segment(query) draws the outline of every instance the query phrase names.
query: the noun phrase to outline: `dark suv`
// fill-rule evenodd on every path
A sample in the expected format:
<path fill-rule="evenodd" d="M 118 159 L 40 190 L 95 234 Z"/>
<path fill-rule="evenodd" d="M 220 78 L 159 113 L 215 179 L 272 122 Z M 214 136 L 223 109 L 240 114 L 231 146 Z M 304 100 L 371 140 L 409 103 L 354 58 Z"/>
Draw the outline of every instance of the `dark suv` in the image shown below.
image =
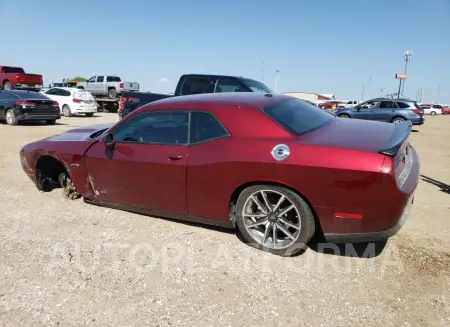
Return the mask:
<path fill-rule="evenodd" d="M 394 99 L 386 98 L 375 98 L 360 104 L 352 108 L 339 109 L 334 112 L 338 117 L 380 121 L 383 122 L 396 123 L 409 120 L 414 125 L 420 125 L 424 124 L 424 111 L 414 100 L 399 98 Z"/>

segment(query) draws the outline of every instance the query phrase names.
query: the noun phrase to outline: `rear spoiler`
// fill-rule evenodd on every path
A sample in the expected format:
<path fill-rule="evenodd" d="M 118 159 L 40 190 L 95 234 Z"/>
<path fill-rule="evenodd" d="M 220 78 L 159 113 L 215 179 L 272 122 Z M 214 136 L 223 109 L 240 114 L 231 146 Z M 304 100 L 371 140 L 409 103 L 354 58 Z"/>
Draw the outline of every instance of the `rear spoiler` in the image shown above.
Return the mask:
<path fill-rule="evenodd" d="M 412 131 L 412 123 L 408 119 L 408 121 L 397 123 L 396 124 L 392 135 L 388 141 L 383 147 L 384 148 L 378 152 L 392 157 L 395 157 L 400 149 L 404 143 L 408 138 Z"/>

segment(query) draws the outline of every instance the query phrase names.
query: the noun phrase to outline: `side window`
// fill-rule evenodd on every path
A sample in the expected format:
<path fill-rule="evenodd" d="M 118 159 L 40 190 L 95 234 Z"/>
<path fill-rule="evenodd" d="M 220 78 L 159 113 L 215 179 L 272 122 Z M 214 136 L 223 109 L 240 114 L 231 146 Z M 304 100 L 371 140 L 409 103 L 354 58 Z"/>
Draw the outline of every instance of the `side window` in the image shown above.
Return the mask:
<path fill-rule="evenodd" d="M 97 78 L 97 82 L 103 82 L 104 80 L 104 76 L 98 76 Z"/>
<path fill-rule="evenodd" d="M 187 77 L 184 82 L 181 91 L 181 95 L 198 94 L 208 93 L 212 93 L 212 88 L 211 79 L 207 77 Z"/>
<path fill-rule="evenodd" d="M 46 92 L 44 93 L 50 95 L 55 95 L 55 93 L 57 89 L 51 89 Z"/>
<path fill-rule="evenodd" d="M 90 78 L 87 82 L 91 83 L 94 82 L 95 82 L 96 78 L 95 76 L 94 76 Z"/>
<path fill-rule="evenodd" d="M 118 128 L 113 134 L 115 142 L 124 143 L 160 144 L 173 145 L 184 145 L 188 143 L 188 136 L 189 112 L 176 112 L 164 111 L 162 112 L 148 112 L 135 117 Z"/>
<path fill-rule="evenodd" d="M 373 108 L 375 107 L 376 103 L 377 102 L 371 101 L 369 102 L 367 102 L 360 105 L 360 108 L 366 109 Z"/>
<path fill-rule="evenodd" d="M 190 143 L 194 144 L 230 135 L 225 128 L 218 120 L 216 117 L 209 113 L 205 112 L 192 112 L 191 115 L 190 141 Z"/>
<path fill-rule="evenodd" d="M 71 92 L 67 90 L 62 90 L 61 89 L 62 93 L 61 95 L 66 97 L 71 96 Z"/>
<path fill-rule="evenodd" d="M 409 105 L 403 102 L 397 102 L 397 106 L 402 109 L 406 109 L 410 107 Z"/>
<path fill-rule="evenodd" d="M 245 92 L 245 91 L 242 86 L 239 82 L 238 80 L 230 78 L 218 78 L 215 89 L 214 93 L 233 92 Z"/>

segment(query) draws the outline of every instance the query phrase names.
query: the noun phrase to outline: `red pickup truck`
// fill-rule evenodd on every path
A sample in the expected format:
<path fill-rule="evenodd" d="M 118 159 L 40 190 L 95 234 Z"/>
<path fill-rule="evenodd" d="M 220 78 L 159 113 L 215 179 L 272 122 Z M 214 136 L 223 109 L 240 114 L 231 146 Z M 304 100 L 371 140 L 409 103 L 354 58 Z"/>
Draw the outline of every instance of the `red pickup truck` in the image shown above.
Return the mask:
<path fill-rule="evenodd" d="M 39 91 L 43 86 L 43 79 L 42 75 L 36 74 L 31 74 L 25 73 L 24 69 L 19 67 L 5 66 L 0 66 L 0 87 L 6 90 L 11 89 L 21 89 Z"/>

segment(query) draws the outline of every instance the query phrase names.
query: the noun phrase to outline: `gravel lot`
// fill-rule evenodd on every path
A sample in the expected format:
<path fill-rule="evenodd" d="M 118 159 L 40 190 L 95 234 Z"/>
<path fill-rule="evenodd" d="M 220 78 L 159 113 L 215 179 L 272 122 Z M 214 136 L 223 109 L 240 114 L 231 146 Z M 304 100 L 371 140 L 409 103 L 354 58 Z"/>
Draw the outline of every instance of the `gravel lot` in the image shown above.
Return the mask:
<path fill-rule="evenodd" d="M 62 132 L 66 128 L 116 120 L 117 114 L 100 113 L 91 118 L 75 117 L 62 119 L 59 125 L 0 126 L 1 151 L 0 162 L 0 326 L 288 326 L 450 326 L 450 320 L 450 151 L 450 116 L 428 117 L 425 125 L 416 129 L 411 141 L 421 155 L 422 174 L 442 184 L 431 184 L 426 177 L 420 182 L 410 218 L 398 234 L 389 240 L 381 252 L 367 258 L 373 252 L 371 247 L 359 257 L 350 256 L 349 247 L 344 257 L 342 249 L 334 245 L 315 244 L 302 255 L 291 258 L 282 258 L 255 250 L 242 243 L 234 234 L 221 230 L 139 215 L 85 204 L 82 200 L 71 201 L 63 199 L 61 190 L 40 194 L 21 169 L 18 153 L 23 144 Z M 330 253 L 339 250 L 341 255 Z M 329 251 L 319 251 L 325 246 Z"/>

